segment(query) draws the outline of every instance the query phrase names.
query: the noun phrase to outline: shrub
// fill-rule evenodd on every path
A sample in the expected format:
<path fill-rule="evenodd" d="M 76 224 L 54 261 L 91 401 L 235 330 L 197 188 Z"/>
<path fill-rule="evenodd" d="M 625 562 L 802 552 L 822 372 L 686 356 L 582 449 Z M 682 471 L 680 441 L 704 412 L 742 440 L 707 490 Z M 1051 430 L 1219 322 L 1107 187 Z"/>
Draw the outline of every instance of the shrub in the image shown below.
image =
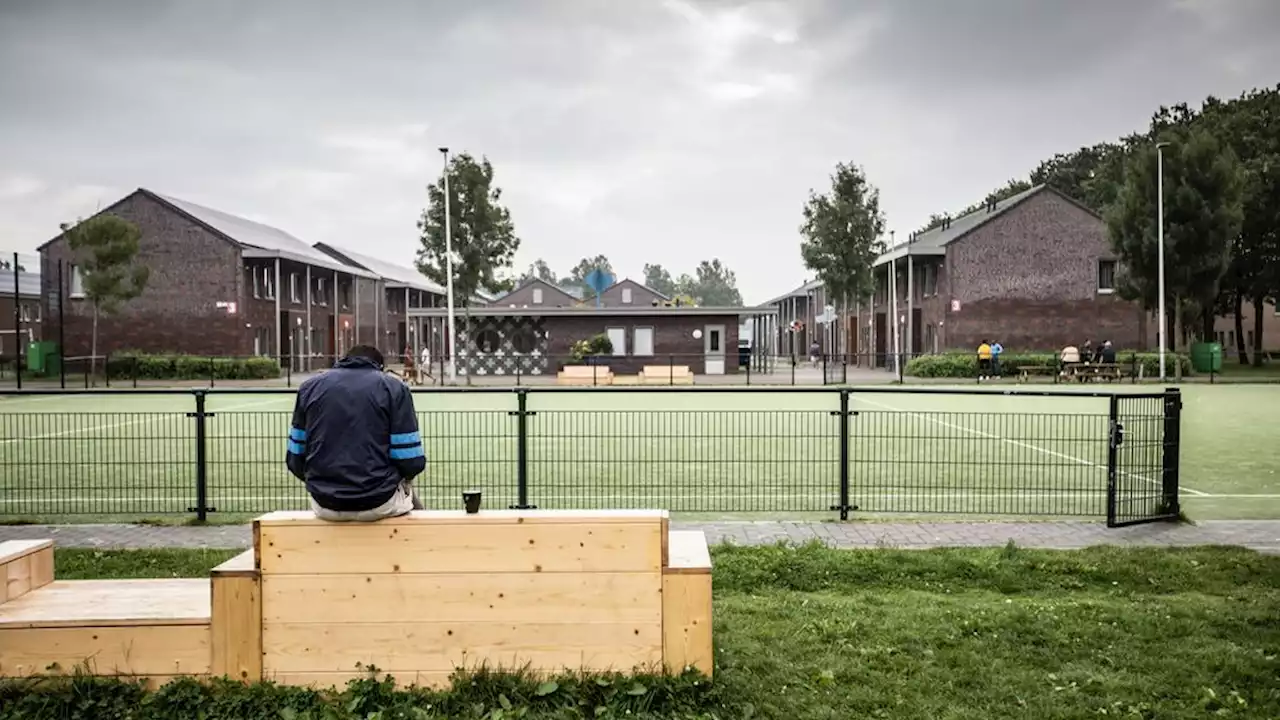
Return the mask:
<path fill-rule="evenodd" d="M 612 354 L 613 348 L 612 343 L 607 334 L 598 334 L 587 339 L 575 342 L 572 346 L 570 364 L 582 364 L 588 357 Z"/>
<path fill-rule="evenodd" d="M 211 378 L 224 380 L 235 379 L 267 379 L 279 377 L 281 370 L 275 359 L 263 357 L 235 358 L 183 355 L 160 355 L 132 352 L 112 354 L 105 365 L 108 378 L 122 380 L 198 380 Z"/>
<path fill-rule="evenodd" d="M 910 360 L 904 370 L 905 375 L 922 378 L 975 378 L 979 372 L 976 352 L 950 352 L 945 354 L 919 356 Z M 1022 367 L 1037 366 L 1057 366 L 1058 356 L 1055 352 L 1005 353 L 1000 355 L 1001 374 L 1006 375 L 1016 375 Z M 1136 363 L 1141 369 L 1143 377 L 1159 376 L 1159 353 L 1144 353 L 1118 352 L 1116 361 L 1128 371 L 1132 371 Z M 1175 371 L 1175 356 L 1181 364 L 1184 375 L 1192 375 L 1189 356 L 1166 354 L 1167 372 L 1171 374 Z"/>

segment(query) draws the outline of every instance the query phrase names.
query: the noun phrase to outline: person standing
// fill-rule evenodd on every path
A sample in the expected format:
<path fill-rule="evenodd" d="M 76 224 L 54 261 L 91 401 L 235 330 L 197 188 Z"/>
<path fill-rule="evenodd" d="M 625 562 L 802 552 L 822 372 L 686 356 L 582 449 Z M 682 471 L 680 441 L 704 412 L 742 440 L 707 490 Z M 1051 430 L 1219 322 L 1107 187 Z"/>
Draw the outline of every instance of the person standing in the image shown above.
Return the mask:
<path fill-rule="evenodd" d="M 386 373 L 382 354 L 376 348 L 357 344 L 331 370 L 304 381 L 298 391 L 289 434 L 286 461 L 289 471 L 305 484 L 314 514 L 321 520 L 371 522 L 424 508 L 412 486 L 412 481 L 426 469 L 426 459 L 409 386 Z"/>
<path fill-rule="evenodd" d="M 991 365 L 992 349 L 987 339 L 983 339 L 977 349 L 978 369 L 978 377 L 979 381 L 986 380 L 991 372 Z"/>
<path fill-rule="evenodd" d="M 1000 357 L 1004 350 L 999 341 L 993 341 L 990 346 L 991 356 L 991 371 L 993 376 L 997 377 L 1001 377 L 1000 361 Z"/>

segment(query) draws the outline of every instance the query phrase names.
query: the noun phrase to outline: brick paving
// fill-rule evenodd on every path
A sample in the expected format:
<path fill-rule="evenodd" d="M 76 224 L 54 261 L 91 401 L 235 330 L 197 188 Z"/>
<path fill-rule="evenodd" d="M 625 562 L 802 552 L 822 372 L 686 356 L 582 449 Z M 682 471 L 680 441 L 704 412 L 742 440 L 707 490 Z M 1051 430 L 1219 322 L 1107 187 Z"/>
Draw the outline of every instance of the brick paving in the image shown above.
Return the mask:
<path fill-rule="evenodd" d="M 836 548 L 890 548 L 919 549 L 939 547 L 969 547 L 1002 546 L 1011 540 L 1021 547 L 1061 549 L 1080 548 L 1099 545 L 1152 546 L 1234 545 L 1280 555 L 1280 520 L 1253 521 L 1208 521 L 1198 524 L 1152 524 L 1111 530 L 1099 523 L 1077 522 L 988 522 L 852 523 L 781 521 L 672 522 L 673 528 L 703 530 L 712 544 L 724 542 L 742 545 L 771 544 L 780 541 L 800 543 L 816 540 Z M 30 525 L 0 526 L 0 540 L 53 538 L 59 547 L 118 548 L 245 548 L 251 545 L 250 527 L 243 525 L 208 526 L 90 525 Z"/>

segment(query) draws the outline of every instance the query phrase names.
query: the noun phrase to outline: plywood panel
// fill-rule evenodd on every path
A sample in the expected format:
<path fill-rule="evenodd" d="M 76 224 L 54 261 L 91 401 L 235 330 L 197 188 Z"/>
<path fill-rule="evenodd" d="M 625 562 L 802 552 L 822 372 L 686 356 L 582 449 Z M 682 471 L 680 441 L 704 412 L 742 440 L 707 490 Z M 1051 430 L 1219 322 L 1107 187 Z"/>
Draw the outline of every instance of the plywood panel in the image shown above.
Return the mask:
<path fill-rule="evenodd" d="M 524 574 L 306 575 L 265 575 L 262 579 L 264 623 L 295 622 L 331 623 L 350 622 L 461 621 L 534 623 L 567 621 L 632 623 L 661 622 L 661 575 L 657 573 L 528 573 Z"/>
<path fill-rule="evenodd" d="M 245 574 L 256 574 L 254 550 L 250 549 L 230 558 L 214 568 L 211 572 L 212 575 Z"/>
<path fill-rule="evenodd" d="M 255 573 L 243 574 L 237 570 L 215 571 L 211 579 L 211 619 L 210 628 L 212 648 L 211 673 L 216 676 L 223 676 L 245 681 L 256 681 L 261 678 L 262 662 L 262 647 L 261 600 L 259 581 Z"/>
<path fill-rule="evenodd" d="M 0 606 L 0 628 L 45 627 L 72 627 L 94 625 L 208 624 L 210 616 L 210 600 L 209 581 L 198 579 L 179 579 L 175 580 L 99 580 L 55 581 L 44 587 Z"/>
<path fill-rule="evenodd" d="M 342 690 L 349 681 L 367 678 L 366 672 L 293 673 L 277 672 L 264 676 L 264 681 L 272 681 L 279 685 L 313 687 L 317 689 L 336 688 Z M 433 672 L 403 673 L 394 676 L 397 685 L 401 687 L 415 686 L 440 689 L 450 687 L 452 672 Z M 386 674 L 379 672 L 377 678 L 382 679 Z"/>
<path fill-rule="evenodd" d="M 4 564 L 4 568 L 6 576 L 6 588 L 5 592 L 6 600 L 15 600 L 28 593 L 31 588 L 31 565 L 29 556 L 19 557 Z"/>
<path fill-rule="evenodd" d="M 669 535 L 669 558 L 666 573 L 686 573 L 701 574 L 710 573 L 712 565 L 708 545 L 703 531 L 672 531 Z"/>
<path fill-rule="evenodd" d="M 388 525 L 381 523 L 341 525 L 261 526 L 261 567 L 263 574 L 425 573 L 656 571 L 662 567 L 662 524 L 656 519 L 652 522 L 620 523 L 515 523 L 506 524 L 428 523 Z"/>
<path fill-rule="evenodd" d="M 587 669 L 628 671 L 638 666 L 648 669 L 660 667 L 662 660 L 662 633 L 660 623 L 474 623 L 406 622 L 402 623 L 349 623 L 325 625 L 289 623 L 269 624 L 263 628 L 263 666 L 267 672 L 354 671 L 360 662 L 387 671 L 448 671 L 458 667 L 474 667 L 482 663 L 492 667 L 520 668 L 528 662 L 541 669 Z"/>
<path fill-rule="evenodd" d="M 668 670 L 673 673 L 681 673 L 687 665 L 694 667 L 710 677 L 713 671 L 714 657 L 712 634 L 712 583 L 710 574 L 674 574 L 663 575 L 663 613 L 664 661 Z"/>
<path fill-rule="evenodd" d="M 15 676 L 57 672 L 69 673 L 86 663 L 88 672 L 98 675 L 157 675 L 208 674 L 210 658 L 209 630 L 207 626 L 189 625 L 150 625 L 152 626 L 0 629 L 0 675 Z"/>
<path fill-rule="evenodd" d="M 425 510 L 379 521 L 377 526 L 393 526 L 424 523 L 453 524 L 461 523 L 472 524 L 551 523 L 580 523 L 586 521 L 594 523 L 613 522 L 655 522 L 670 516 L 666 510 L 646 510 L 617 509 L 613 510 L 484 510 L 471 516 L 461 510 L 451 511 Z M 262 516 L 254 521 L 255 525 L 265 526 L 289 524 L 302 525 L 333 526 L 333 523 L 318 519 L 311 511 L 277 511 Z"/>
<path fill-rule="evenodd" d="M 40 539 L 38 540 L 12 540 L 0 542 L 0 566 L 41 550 L 53 549 L 53 541 L 48 539 Z"/>

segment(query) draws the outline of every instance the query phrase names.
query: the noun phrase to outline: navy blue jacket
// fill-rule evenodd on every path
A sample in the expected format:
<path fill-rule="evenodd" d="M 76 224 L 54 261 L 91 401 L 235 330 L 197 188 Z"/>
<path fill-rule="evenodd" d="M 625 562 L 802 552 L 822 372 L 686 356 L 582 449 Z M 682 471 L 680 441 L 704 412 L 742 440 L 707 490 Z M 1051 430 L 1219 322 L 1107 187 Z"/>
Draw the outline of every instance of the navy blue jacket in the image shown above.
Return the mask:
<path fill-rule="evenodd" d="M 305 484 L 310 495 L 322 507 L 336 511 L 361 511 L 378 507 L 389 500 L 403 481 L 410 481 L 425 470 L 426 460 L 411 396 L 406 385 L 364 358 L 341 359 L 332 369 L 304 382 L 298 390 L 288 444 L 287 463 L 289 470 Z"/>

